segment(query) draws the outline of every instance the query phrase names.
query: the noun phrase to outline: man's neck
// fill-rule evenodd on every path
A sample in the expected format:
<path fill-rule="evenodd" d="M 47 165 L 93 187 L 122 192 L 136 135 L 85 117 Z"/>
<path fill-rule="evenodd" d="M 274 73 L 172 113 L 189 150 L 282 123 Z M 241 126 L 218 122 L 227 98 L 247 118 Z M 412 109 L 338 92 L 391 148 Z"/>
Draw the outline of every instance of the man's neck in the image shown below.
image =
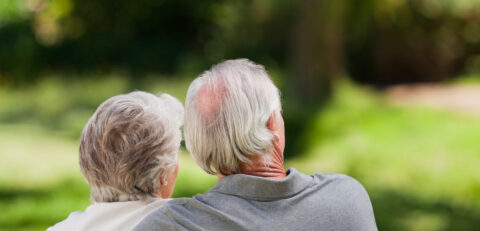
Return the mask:
<path fill-rule="evenodd" d="M 240 173 L 250 175 L 280 180 L 286 177 L 286 172 L 284 168 L 283 154 L 283 150 L 274 147 L 273 153 L 269 154 L 264 154 L 269 156 L 270 160 L 265 162 L 263 155 L 255 155 L 249 158 L 252 164 L 242 163 L 240 166 Z"/>

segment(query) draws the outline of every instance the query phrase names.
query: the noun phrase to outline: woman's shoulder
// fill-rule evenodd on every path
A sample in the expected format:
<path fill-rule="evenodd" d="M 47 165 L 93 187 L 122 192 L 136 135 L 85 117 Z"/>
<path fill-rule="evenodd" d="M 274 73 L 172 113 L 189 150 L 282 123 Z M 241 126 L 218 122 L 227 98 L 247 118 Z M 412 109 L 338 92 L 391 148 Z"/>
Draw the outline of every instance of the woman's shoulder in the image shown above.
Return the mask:
<path fill-rule="evenodd" d="M 68 217 L 64 220 L 48 228 L 47 231 L 51 231 L 70 230 L 74 230 L 74 226 L 75 227 L 80 223 L 84 216 L 84 212 L 82 211 L 76 211 L 71 213 L 70 213 Z"/>
<path fill-rule="evenodd" d="M 157 198 L 150 201 L 138 201 L 116 202 L 96 203 L 91 205 L 83 212 L 72 212 L 66 219 L 47 229 L 47 231 L 70 230 L 87 230 L 92 228 L 100 230 L 128 230 L 132 228 L 145 217 L 151 213 L 164 206 L 170 199 Z"/>

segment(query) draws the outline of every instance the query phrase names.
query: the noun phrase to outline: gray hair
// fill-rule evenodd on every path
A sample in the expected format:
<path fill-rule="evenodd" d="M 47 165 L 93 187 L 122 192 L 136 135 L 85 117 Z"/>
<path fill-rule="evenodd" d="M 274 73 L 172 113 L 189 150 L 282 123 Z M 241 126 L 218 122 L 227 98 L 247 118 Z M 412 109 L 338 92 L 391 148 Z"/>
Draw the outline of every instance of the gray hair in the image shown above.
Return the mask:
<path fill-rule="evenodd" d="M 181 132 L 179 128 L 183 123 L 183 116 L 184 110 L 182 104 L 175 98 L 167 94 L 163 94 L 159 97 L 145 92 L 137 91 L 131 93 L 112 97 L 101 104 L 85 126 L 81 136 L 79 154 L 80 167 L 84 177 L 91 187 L 91 201 L 96 202 L 106 202 L 140 200 L 151 200 L 161 184 L 161 177 L 165 177 L 168 173 L 174 169 L 177 163 L 177 156 L 181 140 Z"/>
<path fill-rule="evenodd" d="M 193 81 L 188 90 L 185 106 L 186 115 L 184 128 L 186 147 L 202 169 L 210 174 L 217 174 L 238 173 L 241 162 L 250 163 L 248 155 L 263 155 L 264 160 L 268 161 L 268 155 L 273 147 L 272 142 L 275 135 L 265 126 L 269 118 L 275 111 L 275 118 L 279 117 L 281 112 L 280 93 L 267 74 L 264 67 L 245 59 L 237 59 L 235 60 L 228 60 L 213 66 L 210 70 L 206 71 Z"/>

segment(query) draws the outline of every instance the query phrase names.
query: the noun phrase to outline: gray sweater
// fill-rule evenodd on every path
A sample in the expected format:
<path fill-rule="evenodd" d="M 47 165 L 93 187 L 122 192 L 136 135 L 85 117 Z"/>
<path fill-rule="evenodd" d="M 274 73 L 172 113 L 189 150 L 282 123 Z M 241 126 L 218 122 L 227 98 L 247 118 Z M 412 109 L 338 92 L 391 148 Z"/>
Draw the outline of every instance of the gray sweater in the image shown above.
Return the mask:
<path fill-rule="evenodd" d="M 175 230 L 291 230 L 307 230 L 364 231 L 377 230 L 370 200 L 366 191 L 359 182 L 348 176 L 336 174 L 316 174 L 309 176 L 301 173 L 293 168 L 289 168 L 286 179 L 276 180 L 240 174 L 236 174 L 224 177 L 219 180 L 214 188 L 205 193 L 189 198 L 174 199 L 144 219 L 134 230 L 140 231 L 147 230 L 160 230 L 164 231 Z"/>

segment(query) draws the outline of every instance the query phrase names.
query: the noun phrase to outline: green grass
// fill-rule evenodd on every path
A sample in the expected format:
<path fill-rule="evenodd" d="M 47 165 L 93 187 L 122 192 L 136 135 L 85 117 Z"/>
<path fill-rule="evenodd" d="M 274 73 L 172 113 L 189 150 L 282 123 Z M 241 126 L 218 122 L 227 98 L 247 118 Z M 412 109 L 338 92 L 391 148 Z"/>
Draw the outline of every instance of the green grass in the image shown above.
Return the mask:
<path fill-rule="evenodd" d="M 453 79 L 448 80 L 447 82 L 448 84 L 467 85 L 475 84 L 476 85 L 480 84 L 480 73 L 469 73 L 471 74 L 466 74 Z"/>
<path fill-rule="evenodd" d="M 477 173 L 480 162 L 480 120 L 476 118 L 432 109 L 392 107 L 367 92 L 354 89 L 347 89 L 343 87 L 334 100 L 317 118 L 312 130 L 306 136 L 306 144 L 310 149 L 308 159 L 315 159 L 324 164 L 323 171 L 334 171 L 351 172 L 361 179 L 366 185 L 373 185 L 380 184 L 384 187 L 396 190 L 401 190 L 431 198 L 435 195 L 439 199 L 448 198 L 460 203 L 474 203 L 480 206 L 480 179 Z M 451 187 L 451 182 L 455 182 L 455 187 Z M 412 183 L 417 187 L 409 187 Z"/>
<path fill-rule="evenodd" d="M 343 83 L 337 90 L 332 100 L 316 118 L 309 133 L 304 134 L 305 145 L 310 149 L 304 158 L 288 163 L 310 173 L 317 172 L 340 172 L 354 176 L 367 188 L 371 196 L 380 230 L 475 230 L 480 223 L 480 177 L 479 173 L 480 159 L 480 119 L 461 114 L 425 108 L 393 107 L 384 102 L 378 94 L 368 89 Z"/>
<path fill-rule="evenodd" d="M 347 83 L 340 83 L 332 99 L 315 117 L 308 132 L 302 135 L 307 153 L 286 162 L 286 167 L 293 166 L 305 173 L 332 172 L 348 174 L 359 180 L 367 189 L 372 200 L 379 230 L 477 230 L 480 225 L 480 164 L 480 119 L 461 114 L 419 107 L 394 107 L 385 102 L 379 94 L 370 89 Z M 167 92 L 183 100 L 190 80 L 186 78 L 170 79 L 153 76 L 141 83 L 133 84 L 124 78 L 114 76 L 100 79 L 90 78 L 82 80 L 61 80 L 57 78 L 44 79 L 33 86 L 21 89 L 0 88 L 0 203 L 2 214 L 0 218 L 0 230 L 42 230 L 67 217 L 70 212 L 85 209 L 89 204 L 89 187 L 82 179 L 78 166 L 77 153 L 80 130 L 98 104 L 110 96 L 138 89 L 154 92 Z M 173 196 L 189 196 L 203 192 L 214 185 L 216 178 L 205 174 L 182 149 L 180 156 L 180 172 Z"/>
<path fill-rule="evenodd" d="M 153 93 L 153 94 L 168 93 L 183 101 L 187 90 L 193 76 L 158 76 L 154 75 L 146 77 L 140 81 L 129 79 L 122 75 L 117 75 L 114 74 L 105 76 L 89 75 L 84 76 L 52 75 L 40 79 L 28 86 L 16 87 L 0 86 L 0 123 L 22 123 L 35 124 L 40 126 L 49 128 L 55 131 L 61 131 L 71 138 L 78 138 L 85 123 L 99 105 L 107 99 L 115 95 L 128 93 L 135 90 L 141 90 Z"/>

